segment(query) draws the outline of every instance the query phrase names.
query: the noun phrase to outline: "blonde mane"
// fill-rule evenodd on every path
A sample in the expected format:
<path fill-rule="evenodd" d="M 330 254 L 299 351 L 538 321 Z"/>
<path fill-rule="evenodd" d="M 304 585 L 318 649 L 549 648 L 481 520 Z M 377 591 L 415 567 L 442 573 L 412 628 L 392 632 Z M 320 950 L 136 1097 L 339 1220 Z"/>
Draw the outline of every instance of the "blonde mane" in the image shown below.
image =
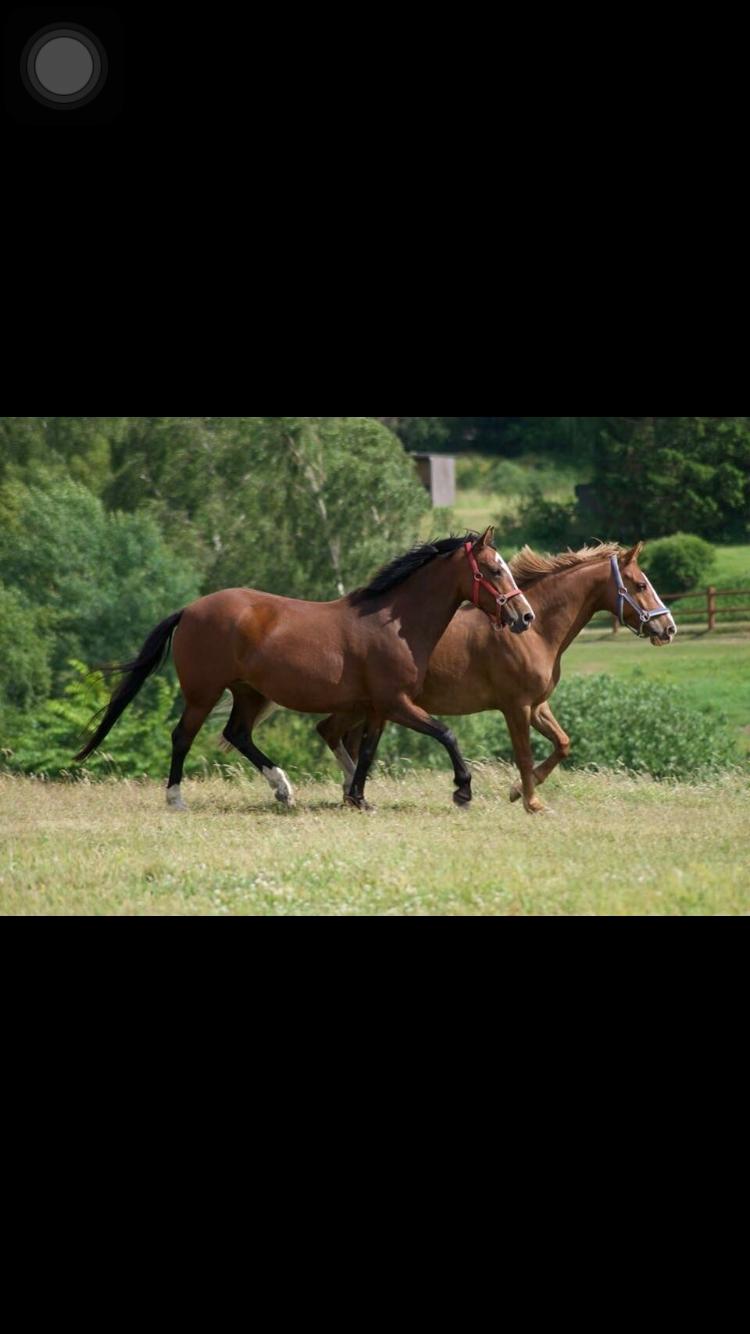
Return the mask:
<path fill-rule="evenodd" d="M 510 567 L 519 587 L 522 589 L 552 574 L 559 573 L 575 567 L 596 563 L 615 556 L 619 558 L 628 553 L 618 543 L 610 542 L 591 547 L 586 545 L 577 551 L 570 550 L 557 555 L 540 555 L 526 544 L 510 563 Z"/>

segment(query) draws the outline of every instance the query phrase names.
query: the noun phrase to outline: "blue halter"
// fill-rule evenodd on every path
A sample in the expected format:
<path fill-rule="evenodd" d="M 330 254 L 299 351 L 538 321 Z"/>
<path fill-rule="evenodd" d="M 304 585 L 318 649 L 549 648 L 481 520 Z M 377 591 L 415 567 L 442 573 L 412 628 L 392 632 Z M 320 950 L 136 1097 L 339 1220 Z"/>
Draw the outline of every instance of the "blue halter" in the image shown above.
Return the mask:
<path fill-rule="evenodd" d="M 654 610 L 648 611 L 642 609 L 625 587 L 623 581 L 618 561 L 616 556 L 611 556 L 611 562 L 612 570 L 618 596 L 617 607 L 617 613 L 620 624 L 630 629 L 637 637 L 642 637 L 651 621 L 663 615 L 671 615 L 671 611 L 662 605 Z M 624 605 L 626 601 L 639 617 L 639 625 L 637 629 L 627 623 L 624 617 Z"/>

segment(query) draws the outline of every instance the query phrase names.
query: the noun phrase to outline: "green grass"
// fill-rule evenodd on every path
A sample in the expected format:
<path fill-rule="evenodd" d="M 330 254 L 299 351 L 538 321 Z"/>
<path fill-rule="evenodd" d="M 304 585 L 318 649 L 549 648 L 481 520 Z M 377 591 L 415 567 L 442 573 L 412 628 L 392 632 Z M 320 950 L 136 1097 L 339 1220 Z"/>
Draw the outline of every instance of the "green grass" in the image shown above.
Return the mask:
<path fill-rule="evenodd" d="M 604 673 L 630 681 L 642 681 L 646 691 L 650 682 L 679 685 L 696 708 L 723 713 L 736 733 L 740 753 L 750 753 L 750 637 L 681 633 L 669 648 L 655 649 L 627 633 L 596 635 L 592 632 L 573 644 L 563 659 L 563 675 Z"/>
<path fill-rule="evenodd" d="M 750 586 L 750 545 L 737 545 L 733 546 L 720 546 L 716 548 L 716 565 L 711 581 L 717 588 L 732 589 L 736 587 Z"/>
<path fill-rule="evenodd" d="M 750 910 L 750 866 L 747 837 L 750 779 L 738 772 L 706 785 L 660 784 L 621 775 L 559 773 L 543 789 L 554 813 L 531 818 L 507 800 L 511 769 L 491 764 L 476 771 L 474 808 L 461 812 L 452 805 L 450 774 L 418 774 L 399 781 L 378 776 L 370 787 L 378 812 L 366 816 L 341 808 L 337 783 L 310 783 L 298 789 L 298 807 L 288 812 L 274 804 L 261 780 L 187 782 L 184 789 L 192 811 L 183 816 L 166 813 L 163 789 L 152 783 L 53 784 L 0 776 L 0 911 L 4 914 L 171 915 L 650 915 L 747 914 Z"/>

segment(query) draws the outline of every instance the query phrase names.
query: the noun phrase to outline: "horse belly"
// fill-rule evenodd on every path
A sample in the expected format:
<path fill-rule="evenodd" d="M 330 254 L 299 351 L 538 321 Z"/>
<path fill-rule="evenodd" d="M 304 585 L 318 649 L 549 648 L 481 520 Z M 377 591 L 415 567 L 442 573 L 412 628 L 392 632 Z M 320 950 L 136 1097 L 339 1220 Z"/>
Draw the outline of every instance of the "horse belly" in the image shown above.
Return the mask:
<path fill-rule="evenodd" d="M 458 716 L 484 711 L 497 707 L 496 694 L 489 683 L 482 683 L 440 674 L 431 670 L 427 675 L 422 692 L 416 702 L 429 713 L 439 716 Z"/>
<path fill-rule="evenodd" d="M 243 678 L 261 693 L 282 707 L 299 712 L 320 713 L 334 712 L 356 706 L 363 693 L 356 674 L 347 669 L 341 651 L 312 644 L 305 645 L 304 650 L 289 650 L 281 643 L 268 642 L 261 659 L 249 664 Z"/>

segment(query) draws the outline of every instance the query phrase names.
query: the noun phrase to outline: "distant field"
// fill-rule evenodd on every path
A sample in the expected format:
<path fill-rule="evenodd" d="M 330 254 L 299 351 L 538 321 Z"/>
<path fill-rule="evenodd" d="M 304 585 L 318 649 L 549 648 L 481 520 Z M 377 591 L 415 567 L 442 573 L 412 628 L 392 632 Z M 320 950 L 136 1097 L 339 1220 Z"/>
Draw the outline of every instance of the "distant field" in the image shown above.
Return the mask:
<path fill-rule="evenodd" d="M 730 589 L 736 586 L 742 587 L 744 583 L 750 583 L 750 545 L 717 546 L 717 560 L 715 573 L 712 577 L 712 581 L 716 587 Z"/>
<path fill-rule="evenodd" d="M 337 783 L 308 783 L 298 790 L 298 808 L 287 812 L 274 804 L 262 780 L 187 782 L 184 789 L 192 811 L 183 817 L 166 813 L 163 790 L 155 783 L 50 784 L 0 776 L 0 914 L 95 915 L 646 915 L 747 914 L 750 910 L 750 858 L 747 835 L 750 812 L 750 777 L 734 773 L 707 785 L 656 784 L 648 780 L 573 772 L 556 774 L 543 791 L 555 813 L 531 818 L 507 801 L 512 770 L 495 764 L 476 769 L 474 808 L 461 812 L 452 805 L 449 773 L 413 774 L 400 781 L 377 775 L 369 793 L 378 813 L 365 816 L 342 808 Z"/>
<path fill-rule="evenodd" d="M 481 530 L 498 519 L 514 515 L 531 485 L 538 485 L 546 499 L 560 502 L 574 499 L 576 482 L 587 480 L 569 465 L 556 465 L 547 458 L 531 455 L 527 455 L 511 460 L 497 460 L 495 470 L 500 479 L 498 484 L 479 484 L 471 479 L 471 471 L 487 462 L 472 456 L 462 456 L 457 460 L 458 478 L 458 495 L 454 511 L 458 528 Z"/>

